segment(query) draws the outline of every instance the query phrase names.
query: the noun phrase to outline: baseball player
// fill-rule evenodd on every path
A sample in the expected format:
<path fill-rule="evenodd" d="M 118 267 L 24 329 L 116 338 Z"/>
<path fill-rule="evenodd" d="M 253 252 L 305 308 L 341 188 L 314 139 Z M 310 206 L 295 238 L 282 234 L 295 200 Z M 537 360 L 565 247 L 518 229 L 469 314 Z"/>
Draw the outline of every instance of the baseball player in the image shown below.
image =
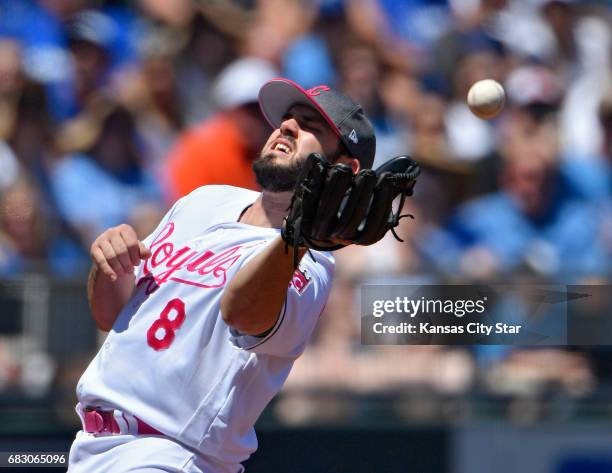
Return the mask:
<path fill-rule="evenodd" d="M 93 265 L 88 282 L 88 295 L 95 322 L 109 336 L 77 384 L 77 411 L 83 427 L 76 435 L 69 456 L 69 473 L 173 472 L 236 473 L 244 471 L 241 463 L 258 447 L 253 423 L 286 380 L 295 359 L 302 353 L 329 295 L 334 264 L 331 253 L 319 250 L 304 258 L 305 248 L 299 247 L 300 264 L 295 270 L 293 256 L 280 234 L 300 169 L 310 153 L 323 153 L 331 163 L 344 163 L 353 173 L 372 166 L 375 150 L 374 130 L 360 106 L 347 97 L 323 85 L 306 91 L 287 79 L 275 79 L 262 86 L 259 96 L 262 112 L 274 129 L 253 167 L 262 193 L 229 186 L 204 186 L 177 201 L 152 234 L 140 242 L 130 225 L 121 225 L 104 231 L 91 246 Z"/>

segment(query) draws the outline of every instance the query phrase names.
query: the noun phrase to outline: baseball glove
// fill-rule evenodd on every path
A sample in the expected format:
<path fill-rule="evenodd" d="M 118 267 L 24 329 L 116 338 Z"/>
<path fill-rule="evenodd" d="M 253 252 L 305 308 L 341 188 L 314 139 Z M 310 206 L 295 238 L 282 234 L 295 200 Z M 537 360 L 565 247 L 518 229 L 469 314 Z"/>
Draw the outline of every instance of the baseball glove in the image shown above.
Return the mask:
<path fill-rule="evenodd" d="M 399 215 L 406 197 L 412 195 L 413 188 L 420 171 L 418 164 L 407 156 L 395 157 L 375 170 L 365 169 L 353 174 L 351 167 L 345 164 L 330 164 L 322 154 L 314 153 L 309 155 L 297 181 L 293 196 L 280 233 L 288 251 L 289 246 L 293 247 L 294 266 L 298 267 L 298 247 L 327 251 L 337 250 L 351 243 L 361 245 L 371 245 L 383 238 L 387 231 L 391 230 L 397 240 L 402 241 L 394 231 L 401 218 L 412 215 Z M 398 210 L 394 212 L 392 205 L 394 199 L 400 195 Z"/>

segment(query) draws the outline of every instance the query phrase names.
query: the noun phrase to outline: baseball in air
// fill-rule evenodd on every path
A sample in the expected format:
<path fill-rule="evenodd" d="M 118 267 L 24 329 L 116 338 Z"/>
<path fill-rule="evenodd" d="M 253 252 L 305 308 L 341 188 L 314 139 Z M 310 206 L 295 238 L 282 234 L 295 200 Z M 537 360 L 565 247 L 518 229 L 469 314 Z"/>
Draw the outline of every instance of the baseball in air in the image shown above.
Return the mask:
<path fill-rule="evenodd" d="M 468 93 L 467 102 L 470 109 L 475 115 L 482 119 L 489 119 L 493 118 L 499 114 L 503 108 L 505 103 L 505 92 L 502 86 L 497 81 L 490 79 L 485 79 L 477 82 L 472 85 Z"/>

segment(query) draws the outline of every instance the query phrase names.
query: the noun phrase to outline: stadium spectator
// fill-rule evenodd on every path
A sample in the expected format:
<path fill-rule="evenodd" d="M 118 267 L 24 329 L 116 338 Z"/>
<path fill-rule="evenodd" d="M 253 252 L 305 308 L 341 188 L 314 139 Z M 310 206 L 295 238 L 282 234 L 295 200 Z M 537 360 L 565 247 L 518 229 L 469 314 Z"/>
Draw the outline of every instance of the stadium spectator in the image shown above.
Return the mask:
<path fill-rule="evenodd" d="M 0 274 L 6 277 L 13 277 L 29 272 L 47 273 L 54 277 L 74 277 L 86 271 L 88 263 L 86 254 L 75 241 L 68 236 L 43 201 L 41 193 L 30 179 L 21 172 L 0 194 Z"/>
<path fill-rule="evenodd" d="M 159 182 L 163 182 L 163 171 L 168 153 L 185 125 L 185 118 L 181 104 L 177 72 L 174 66 L 174 57 L 181 47 L 180 39 L 167 29 L 160 28 L 149 32 L 141 42 L 140 48 L 142 59 L 141 67 L 126 68 L 113 80 L 112 89 L 118 102 L 130 110 L 135 120 L 137 131 L 142 147 L 143 167 Z"/>
<path fill-rule="evenodd" d="M 253 58 L 243 58 L 229 65 L 220 75 L 214 87 L 214 95 L 220 111 L 215 115 L 198 126 L 185 132 L 178 140 L 168 158 L 167 176 L 172 200 L 177 197 L 183 196 L 200 186 L 211 184 L 227 184 L 252 189 L 257 188 L 251 165 L 266 139 L 269 131 L 269 126 L 262 116 L 257 103 L 257 95 L 261 85 L 277 75 L 275 68 L 264 60 Z"/>
<path fill-rule="evenodd" d="M 115 40 L 117 34 L 115 25 L 109 17 L 98 11 L 92 10 L 87 10 L 78 13 L 69 21 L 67 31 L 68 43 L 73 62 L 74 72 L 73 82 L 74 104 L 75 108 L 74 113 L 78 113 L 88 101 L 89 97 L 97 93 L 100 88 L 106 86 L 111 62 L 109 47 Z"/>
<path fill-rule="evenodd" d="M 51 172 L 51 184 L 60 214 L 79 234 L 84 246 L 88 247 L 93 238 L 103 229 L 124 222 L 130 222 L 140 206 L 158 203 L 160 212 L 161 193 L 158 185 L 144 168 L 133 117 L 128 110 L 103 97 L 99 96 L 92 99 L 83 113 L 66 123 L 58 135 L 57 146 L 64 154 L 53 164 Z"/>
<path fill-rule="evenodd" d="M 234 28 L 246 28 L 239 19 L 244 15 L 233 15 L 222 10 L 209 18 L 204 13 L 195 16 L 188 31 L 170 29 L 171 34 L 177 42 L 186 44 L 181 45 L 174 58 L 177 81 L 181 86 L 178 91 L 180 107 L 185 125 L 189 127 L 194 127 L 213 114 L 215 109 L 212 86 L 221 70 L 238 57 L 238 42 Z M 208 6 L 208 2 L 199 2 L 199 8 L 207 13 L 207 6 L 214 10 L 222 4 L 237 5 L 233 2 L 217 2 Z M 223 20 L 231 22 L 236 20 L 239 25 L 228 29 Z"/>
<path fill-rule="evenodd" d="M 485 37 L 467 38 L 457 42 L 462 45 L 462 49 L 452 66 L 452 70 L 447 77 L 450 101 L 445 116 L 449 145 L 453 151 L 456 159 L 473 162 L 485 158 L 496 150 L 495 122 L 480 120 L 472 114 L 466 104 L 466 99 L 470 86 L 480 80 L 489 78 L 503 83 L 506 64 L 500 46 L 495 42 Z M 448 50 L 445 43 L 439 49 Z"/>
<path fill-rule="evenodd" d="M 48 111 L 47 97 L 44 88 L 38 83 L 27 77 L 23 68 L 21 58 L 23 50 L 20 43 L 12 39 L 0 39 L 0 139 L 5 140 L 9 144 L 24 167 L 42 183 L 44 182 L 44 157 L 49 151 L 49 146 L 52 130 L 52 124 Z"/>
<path fill-rule="evenodd" d="M 609 87 L 606 93 L 600 103 L 598 110 L 598 116 L 602 128 L 603 134 L 602 158 L 612 164 L 612 87 Z"/>

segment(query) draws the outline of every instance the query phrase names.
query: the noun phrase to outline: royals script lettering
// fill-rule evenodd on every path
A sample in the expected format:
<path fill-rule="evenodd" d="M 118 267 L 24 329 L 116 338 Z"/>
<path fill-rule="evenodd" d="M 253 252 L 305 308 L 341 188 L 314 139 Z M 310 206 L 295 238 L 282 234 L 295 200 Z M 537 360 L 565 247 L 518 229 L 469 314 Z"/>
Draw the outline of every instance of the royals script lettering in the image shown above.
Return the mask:
<path fill-rule="evenodd" d="M 227 272 L 243 255 L 239 252 L 244 245 L 236 245 L 218 253 L 212 251 L 208 249 L 196 250 L 187 245 L 179 247 L 169 240 L 175 229 L 174 222 L 169 222 L 150 244 L 151 256 L 144 262 L 143 277 L 138 281 L 137 286 L 147 284 L 145 291 L 149 294 L 168 281 L 172 281 L 202 288 L 214 288 L 223 286 L 227 279 Z"/>

